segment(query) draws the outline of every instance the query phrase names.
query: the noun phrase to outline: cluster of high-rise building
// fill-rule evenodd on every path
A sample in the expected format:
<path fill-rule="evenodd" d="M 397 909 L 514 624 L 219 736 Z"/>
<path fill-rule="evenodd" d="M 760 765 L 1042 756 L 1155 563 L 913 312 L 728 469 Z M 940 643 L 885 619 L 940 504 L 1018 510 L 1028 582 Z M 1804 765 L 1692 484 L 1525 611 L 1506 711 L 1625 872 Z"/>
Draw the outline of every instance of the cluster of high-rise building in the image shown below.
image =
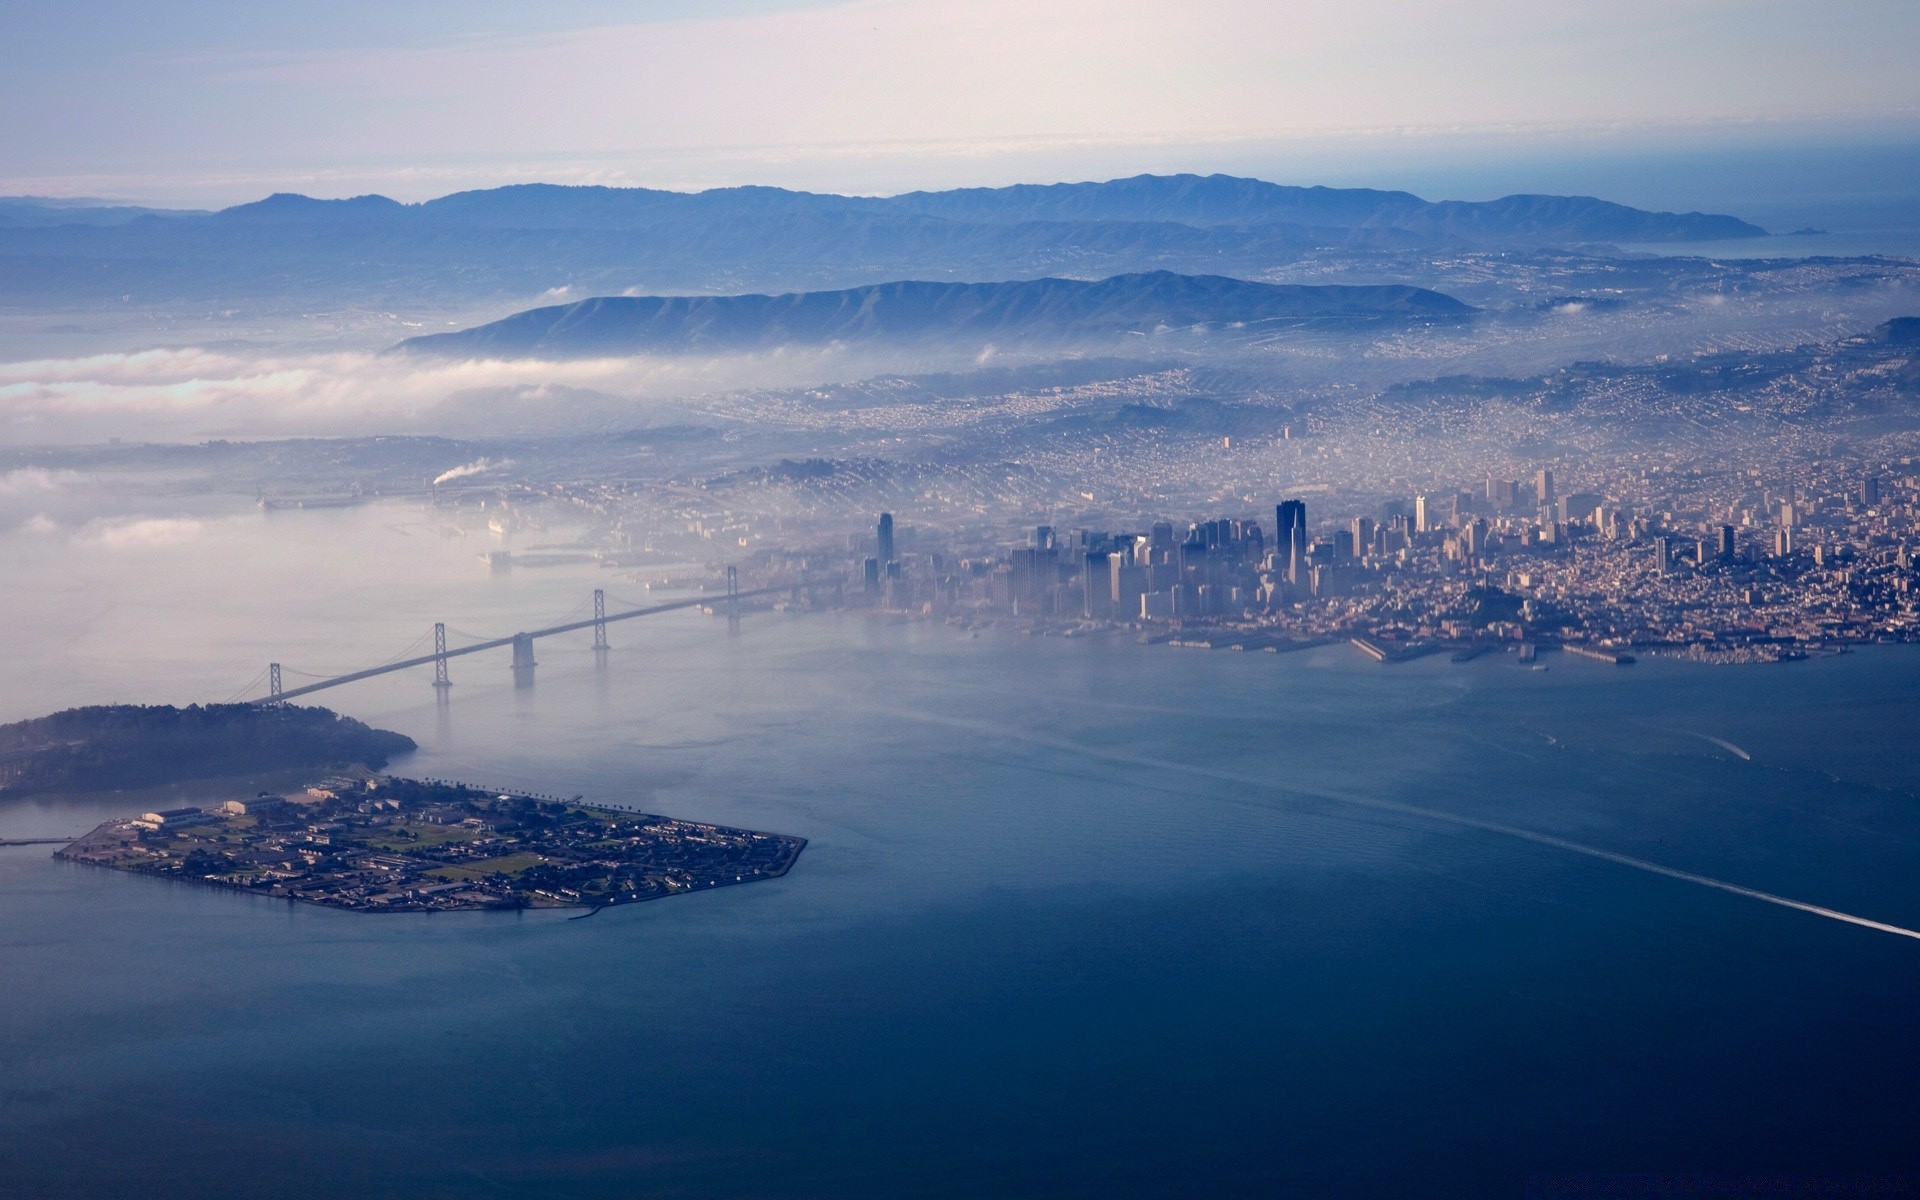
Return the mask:
<path fill-rule="evenodd" d="M 1538 506 L 1542 528 L 1522 536 L 1527 545 L 1566 540 L 1568 522 L 1592 521 L 1605 504 L 1597 497 L 1577 495 L 1555 502 L 1551 472 L 1542 471 L 1531 488 L 1489 481 L 1483 496 L 1467 491 L 1387 503 L 1379 517 L 1358 516 L 1335 527 L 1310 532 L 1306 502 L 1295 497 L 1276 504 L 1271 537 L 1257 519 L 1226 517 L 1179 526 L 1169 521 L 1153 522 L 1144 533 L 1034 528 L 1028 545 L 996 554 L 958 556 L 931 550 L 900 559 L 891 514 L 881 514 L 863 571 L 863 591 L 869 602 L 887 607 L 950 612 L 972 607 L 1021 615 L 1133 623 L 1227 617 L 1275 610 L 1296 602 L 1350 595 L 1384 571 L 1408 567 L 1423 547 L 1457 563 L 1482 559 L 1502 537 L 1493 522 L 1506 522 L 1524 501 Z"/>
<path fill-rule="evenodd" d="M 1222 518 L 1179 526 L 1162 520 L 1137 533 L 1036 527 L 1026 545 L 993 555 L 955 555 L 935 551 L 919 552 L 904 562 L 897 551 L 892 514 L 880 515 L 873 542 L 875 552 L 863 561 L 862 592 L 871 603 L 889 607 L 953 611 L 973 606 L 1022 615 L 1124 622 L 1234 616 L 1334 590 L 1365 555 L 1411 544 L 1405 515 L 1387 523 L 1364 518 L 1320 538 L 1309 535 L 1305 502 L 1294 498 L 1276 505 L 1273 537 L 1254 519 Z"/>
<path fill-rule="evenodd" d="M 1271 522 L 1235 516 L 1181 524 L 1155 520 L 1142 533 L 1035 527 L 1018 547 L 959 552 L 924 535 L 904 546 L 891 515 L 881 515 L 865 558 L 861 594 L 871 606 L 949 616 L 978 615 L 1168 627 L 1207 625 L 1262 627 L 1295 636 L 1373 635 L 1434 640 L 1506 639 L 1726 648 L 1820 640 L 1920 636 L 1920 584 L 1903 534 L 1920 508 L 1920 477 L 1898 498 L 1871 474 L 1840 491 L 1803 487 L 1761 492 L 1755 503 L 1726 505 L 1720 520 L 1685 518 L 1676 509 L 1618 502 L 1595 491 L 1561 491 L 1549 469 L 1524 482 L 1499 479 L 1387 501 L 1373 514 L 1313 525 L 1303 499 L 1282 500 Z"/>

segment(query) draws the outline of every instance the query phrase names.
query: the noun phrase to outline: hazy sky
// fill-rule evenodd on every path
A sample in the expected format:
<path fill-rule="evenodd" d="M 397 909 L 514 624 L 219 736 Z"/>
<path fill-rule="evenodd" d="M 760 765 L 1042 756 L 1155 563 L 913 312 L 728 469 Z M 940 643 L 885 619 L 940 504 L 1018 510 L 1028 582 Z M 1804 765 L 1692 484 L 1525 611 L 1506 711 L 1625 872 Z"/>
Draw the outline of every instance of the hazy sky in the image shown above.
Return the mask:
<path fill-rule="evenodd" d="M 487 0 L 280 2 L 252 0 L 0 0 L 0 193 L 95 194 L 178 203 L 225 203 L 283 189 L 338 196 L 373 189 L 411 200 L 465 187 L 536 178 L 678 187 L 754 182 L 865 191 L 1277 162 L 1324 173 L 1337 164 L 1446 153 L 1452 145 L 1550 147 L 1809 136 L 1808 130 L 1920 129 L 1920 5 L 1908 0 L 1483 0 L 704 0 L 558 0 L 538 5 Z"/>

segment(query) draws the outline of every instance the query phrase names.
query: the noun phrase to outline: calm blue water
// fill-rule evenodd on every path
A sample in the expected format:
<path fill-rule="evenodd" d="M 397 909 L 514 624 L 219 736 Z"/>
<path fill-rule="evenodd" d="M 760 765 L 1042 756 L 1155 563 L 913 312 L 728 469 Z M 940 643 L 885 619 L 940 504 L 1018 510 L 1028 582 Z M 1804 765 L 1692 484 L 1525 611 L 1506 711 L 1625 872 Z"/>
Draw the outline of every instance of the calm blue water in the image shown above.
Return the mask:
<path fill-rule="evenodd" d="M 680 614 L 622 626 L 605 674 L 581 642 L 542 642 L 538 687 L 515 693 L 503 662 L 457 662 L 454 703 L 437 711 L 424 677 L 387 677 L 333 702 L 423 743 L 404 769 L 570 792 L 806 836 L 812 844 L 787 879 L 567 922 L 549 914 L 368 918 L 52 863 L 41 847 L 0 852 L 0 1196 L 298 1196 L 1517 1196 L 1531 1172 L 1918 1170 L 1920 1035 L 1911 1018 L 1920 944 L 1531 843 L 1351 804 L 1383 798 L 1511 824 L 1920 929 L 1920 772 L 1909 752 L 1920 707 L 1920 653 L 1894 649 L 1771 669 L 1427 661 L 1384 670 L 1340 649 L 1277 657 L 1027 638 L 831 616 L 750 618 L 737 639 L 711 618 Z M 144 564 L 145 588 L 191 640 L 215 591 L 240 588 L 252 565 L 192 544 Z M 322 574 L 259 585 L 286 605 L 242 637 L 350 649 L 354 621 L 318 621 Z M 588 574 L 490 580 L 474 572 L 458 602 L 505 625 L 594 582 Z M 471 557 L 433 550 L 370 623 L 395 622 Z M 91 824 L 111 803 L 81 811 L 26 804 L 0 811 L 0 834 Z M 171 660 L 131 635 L 95 657 L 157 689 Z M 40 674 L 52 699 L 68 688 L 34 641 L 4 681 L 10 699 Z M 45 550 L 45 570 L 109 570 L 79 544 Z M 235 524 L 223 548 L 288 528 Z M 371 516 L 312 517 L 310 538 Z"/>

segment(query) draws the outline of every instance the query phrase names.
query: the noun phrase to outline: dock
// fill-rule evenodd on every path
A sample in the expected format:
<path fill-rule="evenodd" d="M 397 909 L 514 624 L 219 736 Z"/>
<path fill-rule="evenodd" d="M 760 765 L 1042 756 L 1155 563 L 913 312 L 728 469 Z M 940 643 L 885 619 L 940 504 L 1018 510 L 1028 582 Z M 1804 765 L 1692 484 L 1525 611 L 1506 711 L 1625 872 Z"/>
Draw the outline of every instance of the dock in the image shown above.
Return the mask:
<path fill-rule="evenodd" d="M 1564 653 L 1614 665 L 1632 665 L 1636 660 L 1632 655 L 1608 649 L 1572 643 L 1562 646 Z"/>

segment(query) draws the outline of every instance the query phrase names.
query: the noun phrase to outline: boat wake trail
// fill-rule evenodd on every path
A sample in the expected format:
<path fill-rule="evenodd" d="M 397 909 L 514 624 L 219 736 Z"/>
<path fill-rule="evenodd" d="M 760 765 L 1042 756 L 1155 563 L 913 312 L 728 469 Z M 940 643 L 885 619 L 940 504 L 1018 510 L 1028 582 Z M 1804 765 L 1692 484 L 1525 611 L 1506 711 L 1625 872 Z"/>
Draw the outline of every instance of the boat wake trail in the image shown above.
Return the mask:
<path fill-rule="evenodd" d="M 1746 761 L 1752 761 L 1752 755 L 1744 749 L 1725 739 L 1702 733 L 1695 733 L 1691 735 L 1711 743 Z"/>
<path fill-rule="evenodd" d="M 1386 812 L 1513 838 L 1879 932 L 1920 940 L 1920 931 L 1836 910 L 1517 826 L 1388 800 L 1289 788 L 1258 776 L 1128 752 L 1095 748 L 1063 738 L 1050 737 L 1009 726 L 913 710 L 894 709 L 891 716 L 1060 750 L 1079 757 L 1214 779 L 1290 795 L 1300 799 Z"/>

